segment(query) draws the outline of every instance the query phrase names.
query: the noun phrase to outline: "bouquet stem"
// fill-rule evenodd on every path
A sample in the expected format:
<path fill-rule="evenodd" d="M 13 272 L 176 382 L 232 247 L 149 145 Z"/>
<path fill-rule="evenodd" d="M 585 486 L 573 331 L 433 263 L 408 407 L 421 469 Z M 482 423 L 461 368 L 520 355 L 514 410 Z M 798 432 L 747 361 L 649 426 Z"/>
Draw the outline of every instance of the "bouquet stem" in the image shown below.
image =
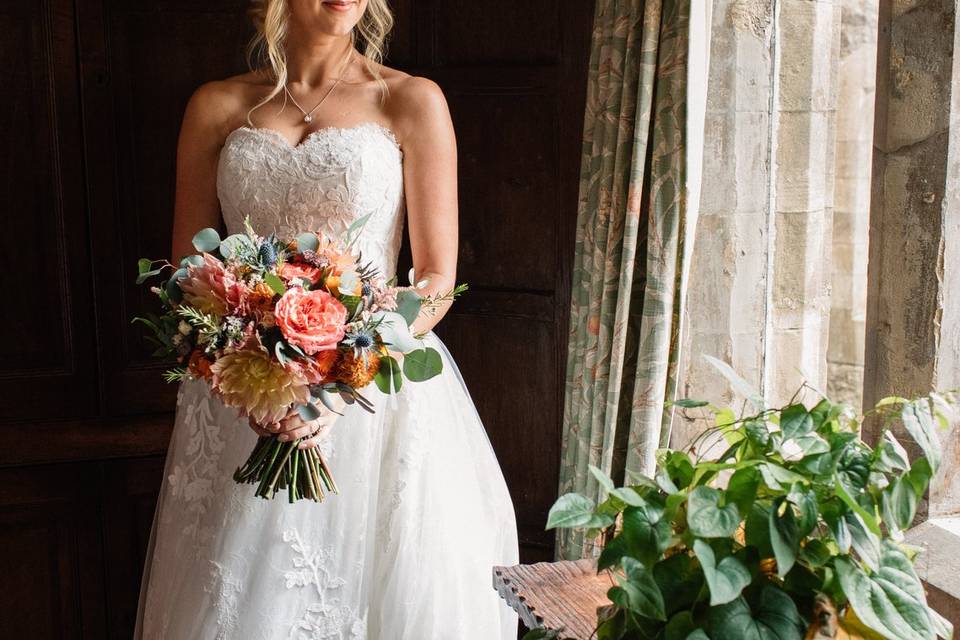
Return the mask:
<path fill-rule="evenodd" d="M 278 491 L 286 489 L 290 504 L 304 498 L 320 503 L 325 497 L 324 491 L 338 493 L 338 489 L 333 479 L 328 466 L 316 448 L 298 449 L 299 441 L 289 442 L 282 442 L 275 436 L 261 436 L 244 464 L 238 468 L 234 474 L 234 480 L 239 483 L 257 484 L 255 495 L 267 499 L 272 499 Z"/>

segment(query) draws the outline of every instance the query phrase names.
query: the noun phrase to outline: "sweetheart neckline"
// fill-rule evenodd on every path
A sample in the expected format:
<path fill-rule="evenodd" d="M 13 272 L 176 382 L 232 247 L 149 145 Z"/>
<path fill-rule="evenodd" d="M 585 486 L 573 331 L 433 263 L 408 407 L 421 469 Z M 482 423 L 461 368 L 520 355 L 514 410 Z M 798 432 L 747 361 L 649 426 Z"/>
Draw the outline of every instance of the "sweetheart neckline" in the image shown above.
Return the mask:
<path fill-rule="evenodd" d="M 393 145 L 402 154 L 402 149 L 393 131 L 387 127 L 375 121 L 369 121 L 350 126 L 325 126 L 312 131 L 297 143 L 293 144 L 281 133 L 275 129 L 268 127 L 255 127 L 243 125 L 231 131 L 224 140 L 224 146 L 229 139 L 239 132 L 244 131 L 262 134 L 277 141 L 285 147 L 292 151 L 297 151 L 322 135 L 327 135 L 333 133 L 341 133 L 352 132 L 369 128 L 379 133 Z"/>

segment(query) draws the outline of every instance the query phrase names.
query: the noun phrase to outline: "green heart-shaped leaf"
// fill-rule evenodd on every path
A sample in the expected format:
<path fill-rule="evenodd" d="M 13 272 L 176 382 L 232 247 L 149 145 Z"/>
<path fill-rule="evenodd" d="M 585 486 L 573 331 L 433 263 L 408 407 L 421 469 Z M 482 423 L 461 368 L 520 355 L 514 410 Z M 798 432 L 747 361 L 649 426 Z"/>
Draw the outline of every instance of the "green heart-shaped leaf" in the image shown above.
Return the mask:
<path fill-rule="evenodd" d="M 928 608 L 923 589 L 910 561 L 903 552 L 888 540 L 883 544 L 878 571 L 868 574 L 857 564 L 848 557 L 835 558 L 835 566 L 840 585 L 858 617 L 867 627 L 887 637 L 902 640 L 929 640 L 937 635 Z"/>
<path fill-rule="evenodd" d="M 780 416 L 780 426 L 784 440 L 790 440 L 809 433 L 814 429 L 814 419 L 802 404 L 793 404 L 783 409 Z"/>
<path fill-rule="evenodd" d="M 790 596 L 771 584 L 766 584 L 750 603 L 742 596 L 729 603 L 711 608 L 708 613 L 707 630 L 711 638 L 737 640 L 802 640 L 806 626 Z"/>
<path fill-rule="evenodd" d="M 702 568 L 711 596 L 710 602 L 711 606 L 726 604 L 739 597 L 743 589 L 750 584 L 752 578 L 750 572 L 744 564 L 734 556 L 728 556 L 717 563 L 714 551 L 709 544 L 699 539 L 694 541 L 693 548 Z"/>
<path fill-rule="evenodd" d="M 720 507 L 721 493 L 715 488 L 704 486 L 698 486 L 688 495 L 687 508 L 687 524 L 690 532 L 699 537 L 708 538 L 728 537 L 733 535 L 740 522 L 740 514 L 736 504 L 730 504 Z"/>
<path fill-rule="evenodd" d="M 647 618 L 657 620 L 666 621 L 666 617 L 662 595 L 650 571 L 641 563 L 633 558 L 625 557 L 622 563 L 625 573 L 623 577 L 619 578 L 619 586 L 610 588 L 607 595 L 614 604 Z"/>

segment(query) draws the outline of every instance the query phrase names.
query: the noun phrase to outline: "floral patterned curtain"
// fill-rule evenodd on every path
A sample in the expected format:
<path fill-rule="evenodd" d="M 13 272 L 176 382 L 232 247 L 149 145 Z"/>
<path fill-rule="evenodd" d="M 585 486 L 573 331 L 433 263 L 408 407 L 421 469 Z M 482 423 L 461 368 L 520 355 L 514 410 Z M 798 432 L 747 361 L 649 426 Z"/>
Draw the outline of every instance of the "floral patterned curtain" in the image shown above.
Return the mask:
<path fill-rule="evenodd" d="M 626 472 L 651 473 L 657 449 L 668 444 L 670 413 L 663 404 L 675 395 L 684 272 L 686 205 L 685 199 L 686 91 L 690 0 L 597 0 L 589 71 L 576 242 L 572 282 L 571 321 L 566 374 L 560 494 L 572 491 L 599 498 L 602 491 L 588 469 L 589 464 L 599 467 L 620 483 Z M 577 558 L 594 551 L 580 532 L 562 530 L 558 537 L 558 557 Z"/>

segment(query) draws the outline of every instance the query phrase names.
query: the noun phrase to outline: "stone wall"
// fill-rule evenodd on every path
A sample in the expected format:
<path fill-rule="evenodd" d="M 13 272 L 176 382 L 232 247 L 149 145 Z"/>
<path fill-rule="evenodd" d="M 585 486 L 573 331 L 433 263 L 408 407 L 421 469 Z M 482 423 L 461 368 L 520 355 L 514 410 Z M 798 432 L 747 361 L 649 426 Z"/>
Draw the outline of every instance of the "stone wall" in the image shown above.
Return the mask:
<path fill-rule="evenodd" d="M 869 224 L 870 185 L 872 164 L 877 37 L 877 0 L 843 0 L 838 76 L 836 159 L 836 174 L 835 178 L 831 302 L 827 364 L 828 376 L 827 391 L 831 398 L 859 409 L 862 402 Z"/>

